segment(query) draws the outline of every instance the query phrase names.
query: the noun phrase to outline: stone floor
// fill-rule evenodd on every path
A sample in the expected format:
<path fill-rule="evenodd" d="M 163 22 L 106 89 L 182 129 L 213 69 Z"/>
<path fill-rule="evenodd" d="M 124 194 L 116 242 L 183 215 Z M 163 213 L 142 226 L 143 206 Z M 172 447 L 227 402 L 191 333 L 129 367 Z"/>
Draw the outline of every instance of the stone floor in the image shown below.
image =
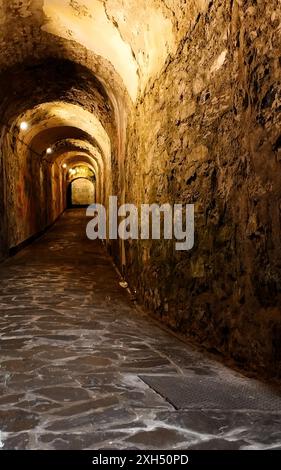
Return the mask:
<path fill-rule="evenodd" d="M 0 446 L 4 449 L 251 449 L 281 449 L 281 397 L 279 392 L 250 379 L 245 378 L 208 358 L 163 330 L 150 318 L 136 310 L 125 290 L 120 287 L 118 277 L 100 242 L 89 242 L 85 236 L 86 220 L 82 211 L 68 211 L 46 235 L 0 267 L 0 353 Z"/>

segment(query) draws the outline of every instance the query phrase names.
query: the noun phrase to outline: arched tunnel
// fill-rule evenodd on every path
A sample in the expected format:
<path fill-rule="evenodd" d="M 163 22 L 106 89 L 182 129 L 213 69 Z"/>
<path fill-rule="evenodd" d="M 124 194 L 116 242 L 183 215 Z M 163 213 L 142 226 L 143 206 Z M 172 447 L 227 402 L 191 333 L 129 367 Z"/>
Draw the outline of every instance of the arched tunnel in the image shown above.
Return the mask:
<path fill-rule="evenodd" d="M 281 269 L 280 100 L 280 43 L 281 8 L 279 0 L 24 0 L 0 0 L 0 353 L 0 446 L 4 449 L 166 449 L 281 449 L 281 391 Z M 87 238 L 87 225 L 101 205 L 105 209 L 107 223 L 111 197 L 116 197 L 119 206 L 126 204 L 140 212 L 142 205 L 194 207 L 194 241 L 188 250 L 177 250 L 175 240 L 161 237 L 102 237 L 103 241 Z"/>

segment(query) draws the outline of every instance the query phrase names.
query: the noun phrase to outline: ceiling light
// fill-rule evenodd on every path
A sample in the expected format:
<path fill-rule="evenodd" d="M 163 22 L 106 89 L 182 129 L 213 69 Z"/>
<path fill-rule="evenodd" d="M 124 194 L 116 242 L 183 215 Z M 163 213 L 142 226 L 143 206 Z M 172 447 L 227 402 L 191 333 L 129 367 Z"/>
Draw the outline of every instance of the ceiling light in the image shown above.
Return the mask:
<path fill-rule="evenodd" d="M 47 148 L 46 152 L 48 155 L 52 154 L 53 151 L 51 147 L 50 147 L 48 148 Z"/>
<path fill-rule="evenodd" d="M 27 122 L 25 121 L 24 121 L 20 123 L 20 128 L 22 131 L 26 131 L 28 128 L 29 127 Z"/>
<path fill-rule="evenodd" d="M 62 165 L 63 169 L 67 169 L 67 164 L 64 164 Z"/>

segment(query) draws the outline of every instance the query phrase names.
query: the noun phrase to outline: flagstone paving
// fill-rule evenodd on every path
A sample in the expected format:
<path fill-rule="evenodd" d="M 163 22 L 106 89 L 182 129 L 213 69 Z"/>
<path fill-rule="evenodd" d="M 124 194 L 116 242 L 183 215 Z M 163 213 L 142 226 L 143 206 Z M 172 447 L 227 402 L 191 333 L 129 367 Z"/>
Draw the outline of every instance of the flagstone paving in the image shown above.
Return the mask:
<path fill-rule="evenodd" d="M 101 243 L 88 241 L 85 234 L 86 220 L 84 211 L 67 211 L 50 231 L 40 239 L 0 266 L 0 446 L 4 449 L 260 449 L 281 448 L 281 397 L 280 392 L 234 372 L 166 332 L 132 303 L 128 294 L 119 284 L 120 280 Z"/>

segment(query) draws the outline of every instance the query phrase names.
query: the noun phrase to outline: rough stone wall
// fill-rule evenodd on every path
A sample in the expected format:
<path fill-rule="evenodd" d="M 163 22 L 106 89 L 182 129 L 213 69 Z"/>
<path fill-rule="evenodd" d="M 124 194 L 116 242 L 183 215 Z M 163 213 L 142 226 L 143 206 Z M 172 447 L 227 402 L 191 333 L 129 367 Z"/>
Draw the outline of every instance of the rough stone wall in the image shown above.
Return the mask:
<path fill-rule="evenodd" d="M 43 202 L 42 209 L 46 211 L 46 206 L 48 205 L 48 201 L 52 200 L 51 210 L 49 216 L 45 225 L 41 226 L 41 230 L 47 226 L 53 223 L 62 213 L 66 207 L 66 197 L 62 198 L 65 190 L 65 186 L 63 183 L 63 174 L 60 168 L 54 163 L 51 167 L 51 198 L 47 200 L 47 205 L 46 200 Z"/>
<path fill-rule="evenodd" d="M 281 53 L 280 43 L 281 26 L 280 1 L 276 0 L 217 0 L 210 2 L 208 10 L 197 17 L 193 28 L 181 42 L 175 57 L 171 58 L 161 76 L 138 103 L 136 113 L 131 120 L 128 131 L 129 138 L 126 162 L 126 201 L 134 203 L 194 203 L 196 215 L 196 243 L 191 252 L 175 252 L 174 243 L 163 241 L 133 242 L 126 244 L 127 278 L 142 302 L 173 328 L 195 338 L 209 348 L 213 348 L 233 358 L 246 367 L 263 369 L 272 375 L 281 374 L 281 214 L 280 156 L 281 148 L 280 120 L 281 90 L 280 75 Z"/>
<path fill-rule="evenodd" d="M 6 226 L 5 222 L 6 216 L 5 205 L 5 201 L 4 196 L 5 198 L 4 181 L 4 156 L 2 151 L 0 154 L 0 260 L 3 258 L 6 246 L 6 229 L 5 231 Z"/>
<path fill-rule="evenodd" d="M 5 181 L 6 187 L 5 196 L 4 211 L 6 215 L 6 225 L 5 229 L 6 235 L 6 250 L 17 246 L 32 236 L 37 234 L 53 222 L 62 212 L 66 205 L 66 199 L 63 190 L 64 186 L 62 178 L 62 171 L 55 165 L 51 165 L 41 161 L 38 155 L 29 150 L 19 154 L 13 151 L 12 139 L 6 136 L 5 144 L 2 146 L 3 155 L 5 155 Z"/>

